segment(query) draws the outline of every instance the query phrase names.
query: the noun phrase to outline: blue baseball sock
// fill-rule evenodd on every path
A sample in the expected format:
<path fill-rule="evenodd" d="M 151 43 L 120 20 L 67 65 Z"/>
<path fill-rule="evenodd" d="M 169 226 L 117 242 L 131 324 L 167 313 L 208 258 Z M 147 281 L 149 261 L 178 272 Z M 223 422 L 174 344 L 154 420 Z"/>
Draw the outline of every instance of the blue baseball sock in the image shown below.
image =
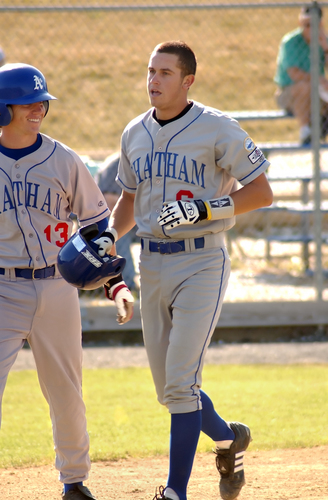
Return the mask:
<path fill-rule="evenodd" d="M 201 411 L 181 414 L 171 414 L 170 454 L 170 465 L 167 486 L 173 489 L 179 497 L 179 500 L 186 500 L 187 487 L 191 472 L 194 458 L 197 446 L 201 428 Z"/>
<path fill-rule="evenodd" d="M 200 390 L 202 405 L 202 426 L 201 430 L 207 435 L 214 441 L 234 440 L 235 436 L 233 432 L 227 424 L 218 414 L 215 410 L 212 402 L 205 392 Z"/>
<path fill-rule="evenodd" d="M 65 484 L 64 485 L 64 493 L 65 493 L 70 490 L 74 488 L 76 486 L 82 486 L 83 484 L 83 482 L 75 482 L 77 483 Z"/>

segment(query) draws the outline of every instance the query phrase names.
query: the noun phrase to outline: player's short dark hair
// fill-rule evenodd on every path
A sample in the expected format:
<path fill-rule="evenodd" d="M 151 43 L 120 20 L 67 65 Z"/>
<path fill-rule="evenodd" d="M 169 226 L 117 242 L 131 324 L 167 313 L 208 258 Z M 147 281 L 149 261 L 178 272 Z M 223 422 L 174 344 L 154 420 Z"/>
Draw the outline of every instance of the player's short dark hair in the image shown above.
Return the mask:
<path fill-rule="evenodd" d="M 185 42 L 181 41 L 169 41 L 158 44 L 155 48 L 153 52 L 173 54 L 178 56 L 179 66 L 182 73 L 182 77 L 184 77 L 191 74 L 194 75 L 196 74 L 197 63 L 195 54 L 189 46 Z"/>
<path fill-rule="evenodd" d="M 301 12 L 301 14 L 307 16 L 311 15 L 311 11 L 313 7 L 313 4 L 306 4 L 302 7 Z M 321 7 L 317 4 L 318 12 L 319 15 L 319 19 L 321 19 L 323 15 L 323 12 Z"/>

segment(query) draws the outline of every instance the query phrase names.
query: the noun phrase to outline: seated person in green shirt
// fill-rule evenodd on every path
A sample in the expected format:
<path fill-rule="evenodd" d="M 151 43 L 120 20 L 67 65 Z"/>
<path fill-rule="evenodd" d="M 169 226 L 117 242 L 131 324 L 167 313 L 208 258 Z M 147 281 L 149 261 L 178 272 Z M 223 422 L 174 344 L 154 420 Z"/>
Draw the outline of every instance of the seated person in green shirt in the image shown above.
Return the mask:
<path fill-rule="evenodd" d="M 310 38 L 311 4 L 302 7 L 299 17 L 299 27 L 288 33 L 282 38 L 277 59 L 277 68 L 274 80 L 278 87 L 275 96 L 279 107 L 285 109 L 293 114 L 299 122 L 300 130 L 300 140 L 302 144 L 311 144 L 311 138 L 310 118 L 311 114 L 311 93 L 310 70 Z M 325 98 L 324 93 L 328 93 L 328 81 L 325 77 L 325 67 L 328 63 L 328 41 L 324 31 L 322 16 L 322 10 L 319 6 L 320 28 L 319 36 L 320 52 L 319 56 L 320 72 L 319 83 L 320 81 L 321 96 Z M 324 139 L 328 132 L 328 103 L 321 99 L 321 138 Z"/>

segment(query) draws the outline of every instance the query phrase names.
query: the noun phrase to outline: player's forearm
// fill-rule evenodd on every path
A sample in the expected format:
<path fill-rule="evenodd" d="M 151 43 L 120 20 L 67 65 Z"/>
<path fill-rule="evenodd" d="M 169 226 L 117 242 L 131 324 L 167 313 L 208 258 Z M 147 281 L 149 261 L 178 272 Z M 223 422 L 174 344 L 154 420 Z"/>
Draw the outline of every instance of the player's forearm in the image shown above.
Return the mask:
<path fill-rule="evenodd" d="M 261 174 L 258 178 L 253 181 L 239 190 L 229 195 L 225 195 L 215 199 L 207 200 L 180 200 L 172 202 L 165 202 L 157 220 L 160 226 L 164 226 L 168 231 L 180 225 L 195 224 L 204 220 L 217 220 L 230 218 L 236 215 L 248 212 L 264 206 L 272 204 L 273 196 L 271 188 L 264 174 Z"/>
<path fill-rule="evenodd" d="M 272 190 L 266 178 L 265 174 L 261 174 L 261 175 L 250 183 L 244 186 L 230 195 L 233 200 L 234 204 L 234 214 L 237 215 L 245 213 L 262 207 L 271 205 L 273 199 L 273 195 Z"/>
<path fill-rule="evenodd" d="M 95 240 L 95 242 L 98 246 L 98 253 L 101 257 L 107 254 L 115 255 L 116 251 L 115 242 L 135 226 L 134 215 L 134 195 L 131 195 L 123 191 L 114 208 L 111 214 L 107 228 L 100 237 Z"/>
<path fill-rule="evenodd" d="M 114 207 L 109 220 L 109 226 L 114 227 L 118 234 L 118 239 L 120 238 L 135 226 L 134 211 L 134 195 L 123 191 L 120 197 Z"/>
<path fill-rule="evenodd" d="M 310 73 L 308 73 L 296 67 L 291 67 L 287 70 L 288 74 L 293 81 L 293 82 L 306 81 L 310 81 L 311 76 Z"/>
<path fill-rule="evenodd" d="M 109 208 L 111 212 L 116 203 L 119 197 L 119 195 L 115 193 L 109 193 L 105 192 L 104 195 L 108 208 Z"/>

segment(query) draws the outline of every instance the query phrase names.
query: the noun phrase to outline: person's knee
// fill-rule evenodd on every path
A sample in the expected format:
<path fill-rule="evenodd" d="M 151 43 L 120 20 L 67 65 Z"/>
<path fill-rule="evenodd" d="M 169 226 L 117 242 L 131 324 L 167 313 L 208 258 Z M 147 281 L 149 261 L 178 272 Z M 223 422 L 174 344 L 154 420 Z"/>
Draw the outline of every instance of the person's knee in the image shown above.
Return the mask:
<path fill-rule="evenodd" d="M 199 390 L 193 390 L 189 387 L 180 387 L 173 390 L 166 390 L 163 399 L 163 404 L 169 409 L 170 413 L 186 413 L 196 411 L 202 408 L 200 395 Z"/>
<path fill-rule="evenodd" d="M 157 391 L 157 399 L 158 401 L 161 405 L 166 406 L 166 403 L 164 401 L 164 396 L 163 392 L 161 392 Z"/>
<path fill-rule="evenodd" d="M 301 81 L 299 82 L 293 86 L 292 93 L 292 97 L 294 101 L 304 101 L 302 102 L 310 101 L 311 93 L 311 86 L 310 82 L 306 81 Z"/>

